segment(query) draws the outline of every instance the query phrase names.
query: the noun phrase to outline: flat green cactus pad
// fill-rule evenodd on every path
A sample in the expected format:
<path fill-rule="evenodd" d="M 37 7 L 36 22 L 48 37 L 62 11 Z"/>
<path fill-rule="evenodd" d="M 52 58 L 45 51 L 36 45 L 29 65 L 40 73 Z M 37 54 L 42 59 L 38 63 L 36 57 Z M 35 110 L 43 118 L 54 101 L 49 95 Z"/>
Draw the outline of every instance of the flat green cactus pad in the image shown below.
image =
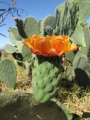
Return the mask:
<path fill-rule="evenodd" d="M 41 103 L 43 103 L 47 101 L 53 97 L 57 92 L 57 87 L 61 79 L 61 75 L 59 69 L 51 63 L 50 63 L 47 61 L 44 62 L 37 67 L 32 71 L 32 84 L 34 96 L 37 101 Z"/>
<path fill-rule="evenodd" d="M 15 88 L 16 80 L 17 73 L 16 72 L 16 68 L 12 60 L 8 59 L 5 59 L 1 61 L 0 64 L 0 80 L 2 80 L 7 86 L 11 88 Z"/>

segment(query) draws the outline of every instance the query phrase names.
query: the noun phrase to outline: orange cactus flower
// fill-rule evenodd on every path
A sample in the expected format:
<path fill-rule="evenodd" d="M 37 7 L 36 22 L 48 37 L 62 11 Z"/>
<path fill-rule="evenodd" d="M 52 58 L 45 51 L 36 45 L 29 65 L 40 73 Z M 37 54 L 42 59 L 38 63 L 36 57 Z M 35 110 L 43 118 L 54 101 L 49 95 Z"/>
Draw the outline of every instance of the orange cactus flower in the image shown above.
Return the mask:
<path fill-rule="evenodd" d="M 37 55 L 48 56 L 60 56 L 65 53 L 73 51 L 77 49 L 77 46 L 75 42 L 74 41 L 71 45 L 69 41 L 69 36 L 61 35 L 63 36 L 50 36 L 42 37 L 38 35 L 34 35 L 32 36 L 31 36 L 24 40 L 22 40 L 23 44 L 29 48 L 30 48 L 30 51 L 35 54 Z"/>

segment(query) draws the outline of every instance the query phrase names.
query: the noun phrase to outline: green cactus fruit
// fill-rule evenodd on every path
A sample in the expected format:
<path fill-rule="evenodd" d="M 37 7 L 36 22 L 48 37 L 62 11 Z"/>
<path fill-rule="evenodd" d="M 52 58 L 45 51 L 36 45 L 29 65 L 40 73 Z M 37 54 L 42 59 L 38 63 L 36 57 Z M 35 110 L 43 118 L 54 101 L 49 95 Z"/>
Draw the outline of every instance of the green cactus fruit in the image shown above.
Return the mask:
<path fill-rule="evenodd" d="M 56 66 L 51 62 L 47 61 L 43 61 L 40 65 L 36 60 L 35 66 L 37 66 L 33 69 L 32 74 L 32 81 L 33 93 L 36 100 L 37 101 L 41 103 L 47 102 L 49 100 L 57 93 L 57 88 L 59 83 L 61 79 L 61 76 L 59 67 Z M 59 64 L 57 65 L 59 66 Z"/>
<path fill-rule="evenodd" d="M 39 35 L 39 24 L 35 18 L 30 16 L 26 17 L 26 18 L 23 23 L 24 23 L 24 30 L 27 36 L 30 36 L 34 34 Z"/>
<path fill-rule="evenodd" d="M 0 63 L 0 80 L 2 80 L 7 86 L 11 88 L 15 88 L 16 80 L 17 72 L 16 71 L 16 67 L 12 60 L 8 59 L 3 59 L 5 60 L 1 60 Z"/>

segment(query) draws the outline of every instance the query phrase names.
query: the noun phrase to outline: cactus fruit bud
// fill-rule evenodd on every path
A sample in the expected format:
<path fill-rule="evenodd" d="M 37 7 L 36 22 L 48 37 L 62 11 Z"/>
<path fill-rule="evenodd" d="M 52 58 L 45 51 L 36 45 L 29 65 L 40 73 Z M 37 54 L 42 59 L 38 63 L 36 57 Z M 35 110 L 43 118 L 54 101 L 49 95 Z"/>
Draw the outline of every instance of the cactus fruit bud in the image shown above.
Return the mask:
<path fill-rule="evenodd" d="M 12 19 L 16 21 L 19 19 L 16 17 L 14 18 Z"/>

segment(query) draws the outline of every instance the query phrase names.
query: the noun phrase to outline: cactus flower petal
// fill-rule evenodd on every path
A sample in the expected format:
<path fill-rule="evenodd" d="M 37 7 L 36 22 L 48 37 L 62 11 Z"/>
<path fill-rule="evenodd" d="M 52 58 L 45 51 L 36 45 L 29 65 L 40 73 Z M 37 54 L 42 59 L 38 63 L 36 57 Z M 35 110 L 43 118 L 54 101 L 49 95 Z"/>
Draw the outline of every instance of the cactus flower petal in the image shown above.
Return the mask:
<path fill-rule="evenodd" d="M 71 45 L 69 41 L 69 36 L 61 35 L 63 36 L 50 36 L 42 37 L 38 35 L 34 35 L 32 36 L 31 36 L 24 40 L 22 40 L 23 44 L 29 48 L 30 48 L 31 52 L 37 55 L 48 56 L 60 56 L 65 53 L 70 52 L 71 52 L 77 49 L 77 46 L 75 42 L 74 41 Z"/>
<path fill-rule="evenodd" d="M 71 52 L 77 49 L 74 48 L 76 47 L 76 43 L 74 41 L 71 45 L 70 50 Z"/>
<path fill-rule="evenodd" d="M 42 51 L 43 54 L 47 54 L 47 52 L 51 49 L 51 45 L 49 41 L 47 40 L 44 39 L 46 38 L 41 39 L 43 38 L 39 38 L 35 40 L 34 44 L 34 48 L 37 50 Z"/>

